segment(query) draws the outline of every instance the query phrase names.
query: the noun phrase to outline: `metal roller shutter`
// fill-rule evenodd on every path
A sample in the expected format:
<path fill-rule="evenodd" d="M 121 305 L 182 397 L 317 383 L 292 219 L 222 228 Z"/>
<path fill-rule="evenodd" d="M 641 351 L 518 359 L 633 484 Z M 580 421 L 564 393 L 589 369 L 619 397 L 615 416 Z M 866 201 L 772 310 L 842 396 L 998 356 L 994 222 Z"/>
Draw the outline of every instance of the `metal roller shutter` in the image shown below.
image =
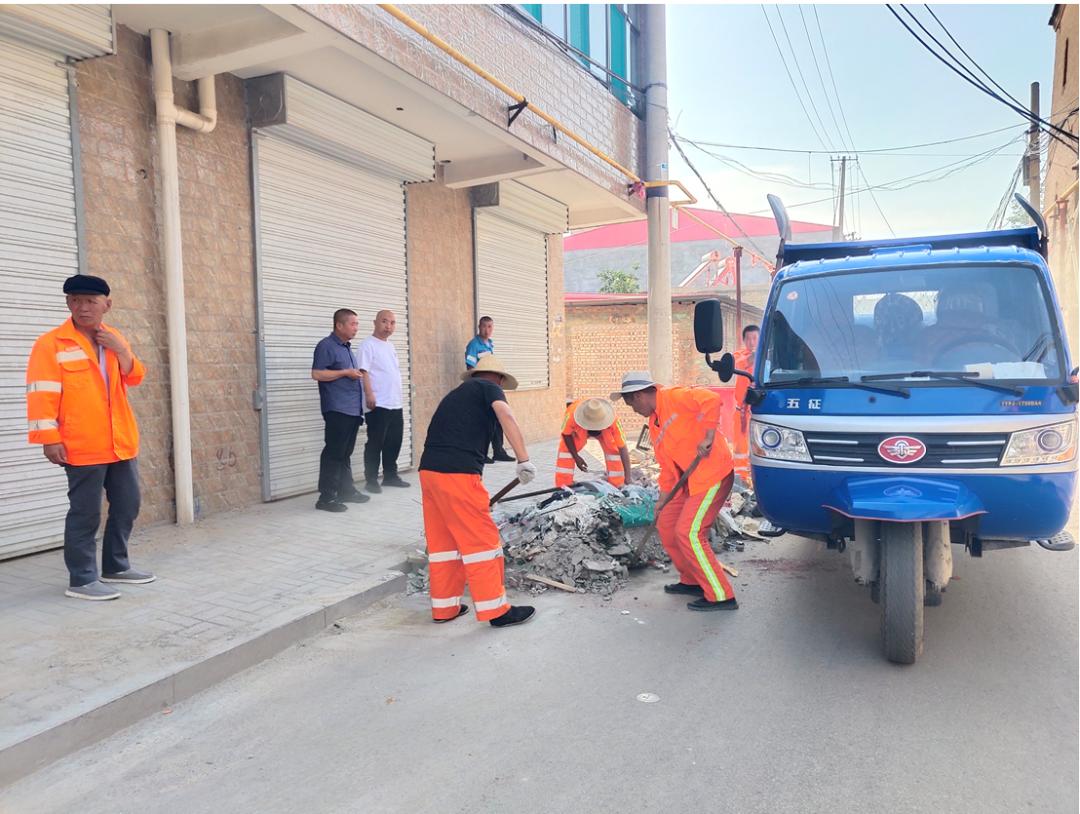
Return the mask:
<path fill-rule="evenodd" d="M 67 503 L 64 471 L 44 460 L 40 446 L 27 443 L 25 369 L 31 346 L 38 336 L 62 322 L 68 315 L 61 292 L 62 280 L 79 271 L 68 77 L 56 54 L 0 38 L 0 559 L 61 545 Z"/>
<path fill-rule="evenodd" d="M 393 340 L 401 363 L 405 401 L 405 433 L 399 465 L 411 465 L 411 395 L 406 273 L 404 189 L 400 178 L 389 178 L 267 135 L 256 136 L 259 302 L 263 380 L 264 496 L 267 500 L 313 491 L 317 486 L 319 457 L 324 441 L 317 386 L 310 376 L 314 345 L 332 331 L 332 314 L 337 308 L 350 307 L 360 316 L 360 329 L 353 348 L 370 333 L 375 312 L 385 307 L 394 311 L 398 320 Z M 354 455 L 354 475 L 362 477 L 362 431 Z"/>
<path fill-rule="evenodd" d="M 79 59 L 114 53 L 114 26 L 110 4 L 41 4 L 0 4 L 0 35 L 60 54 Z"/>
<path fill-rule="evenodd" d="M 497 215 L 498 207 L 474 209 L 475 259 L 478 316 L 491 316 L 497 326 L 494 338 L 497 357 L 518 380 L 520 389 L 541 389 L 549 386 L 547 243 L 546 234 Z"/>

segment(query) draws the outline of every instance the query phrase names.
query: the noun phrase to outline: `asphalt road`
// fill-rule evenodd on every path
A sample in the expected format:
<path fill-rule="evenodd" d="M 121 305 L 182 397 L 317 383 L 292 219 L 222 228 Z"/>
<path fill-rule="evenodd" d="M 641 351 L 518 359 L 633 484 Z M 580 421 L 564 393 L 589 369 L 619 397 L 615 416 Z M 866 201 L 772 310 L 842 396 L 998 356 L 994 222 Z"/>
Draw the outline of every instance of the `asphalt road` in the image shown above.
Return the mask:
<path fill-rule="evenodd" d="M 537 599 L 538 618 L 519 629 L 493 630 L 469 617 L 441 627 L 428 623 L 423 597 L 393 599 L 172 710 L 54 765 L 0 794 L 1 812 L 229 812 L 515 812 L 859 812 L 1076 812 L 1078 808 L 1077 554 L 1030 549 L 994 552 L 979 561 L 958 555 L 957 576 L 942 607 L 926 609 L 926 654 L 914 667 L 892 666 L 879 656 L 877 607 L 852 582 L 842 557 L 808 542 L 785 538 L 724 559 L 738 566 L 739 612 L 697 615 L 659 590 L 665 576 L 650 571 L 606 603 L 597 597 L 550 593 Z M 636 699 L 643 692 L 660 697 L 651 704 Z"/>

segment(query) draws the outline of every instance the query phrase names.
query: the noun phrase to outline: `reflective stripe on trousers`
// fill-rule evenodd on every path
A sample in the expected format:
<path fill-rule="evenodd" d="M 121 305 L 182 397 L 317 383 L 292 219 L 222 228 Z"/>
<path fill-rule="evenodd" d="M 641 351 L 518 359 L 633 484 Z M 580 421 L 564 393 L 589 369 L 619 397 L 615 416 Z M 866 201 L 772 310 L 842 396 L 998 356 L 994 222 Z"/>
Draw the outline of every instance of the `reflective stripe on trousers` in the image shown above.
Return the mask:
<path fill-rule="evenodd" d="M 479 475 L 438 473 L 422 470 L 420 476 L 425 534 L 428 551 L 432 615 L 435 620 L 456 618 L 466 584 L 473 600 L 478 621 L 486 621 L 497 617 L 509 609 L 503 583 L 504 565 L 501 539 L 490 514 L 489 496 Z"/>
<path fill-rule="evenodd" d="M 657 525 L 661 542 L 679 573 L 681 583 L 700 585 L 709 601 L 723 601 L 734 597 L 735 593 L 708 541 L 708 532 L 727 498 L 734 476 L 730 476 L 704 492 L 689 496 L 682 489 L 668 504 L 661 513 Z"/>

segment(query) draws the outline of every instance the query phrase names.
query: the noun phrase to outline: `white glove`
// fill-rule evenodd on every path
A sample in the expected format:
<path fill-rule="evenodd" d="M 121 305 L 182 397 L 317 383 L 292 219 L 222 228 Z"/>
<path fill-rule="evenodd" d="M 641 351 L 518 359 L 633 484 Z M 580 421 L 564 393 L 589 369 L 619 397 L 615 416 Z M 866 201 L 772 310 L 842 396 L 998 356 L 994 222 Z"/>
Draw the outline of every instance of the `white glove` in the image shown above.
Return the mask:
<path fill-rule="evenodd" d="M 516 472 L 517 478 L 521 484 L 527 484 L 533 480 L 537 474 L 537 469 L 529 460 L 517 463 Z"/>

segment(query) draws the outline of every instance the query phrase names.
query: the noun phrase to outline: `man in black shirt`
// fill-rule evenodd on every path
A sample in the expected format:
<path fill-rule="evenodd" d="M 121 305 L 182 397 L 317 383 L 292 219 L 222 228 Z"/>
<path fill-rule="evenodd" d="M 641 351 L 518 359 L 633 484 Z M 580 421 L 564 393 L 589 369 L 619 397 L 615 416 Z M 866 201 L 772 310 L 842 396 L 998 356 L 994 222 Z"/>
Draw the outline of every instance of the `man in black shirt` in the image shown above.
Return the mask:
<path fill-rule="evenodd" d="M 460 602 L 467 582 L 474 600 L 478 621 L 487 621 L 496 628 L 522 623 L 534 615 L 533 606 L 510 606 L 505 597 L 502 541 L 490 513 L 489 496 L 481 481 L 485 457 L 495 421 L 500 424 L 517 457 L 517 478 L 524 485 L 537 475 L 520 430 L 503 392 L 517 388 L 517 382 L 492 355 L 485 355 L 462 376 L 464 383 L 443 398 L 432 417 L 419 467 L 428 555 L 433 621 L 442 623 L 468 613 L 468 606 Z"/>

